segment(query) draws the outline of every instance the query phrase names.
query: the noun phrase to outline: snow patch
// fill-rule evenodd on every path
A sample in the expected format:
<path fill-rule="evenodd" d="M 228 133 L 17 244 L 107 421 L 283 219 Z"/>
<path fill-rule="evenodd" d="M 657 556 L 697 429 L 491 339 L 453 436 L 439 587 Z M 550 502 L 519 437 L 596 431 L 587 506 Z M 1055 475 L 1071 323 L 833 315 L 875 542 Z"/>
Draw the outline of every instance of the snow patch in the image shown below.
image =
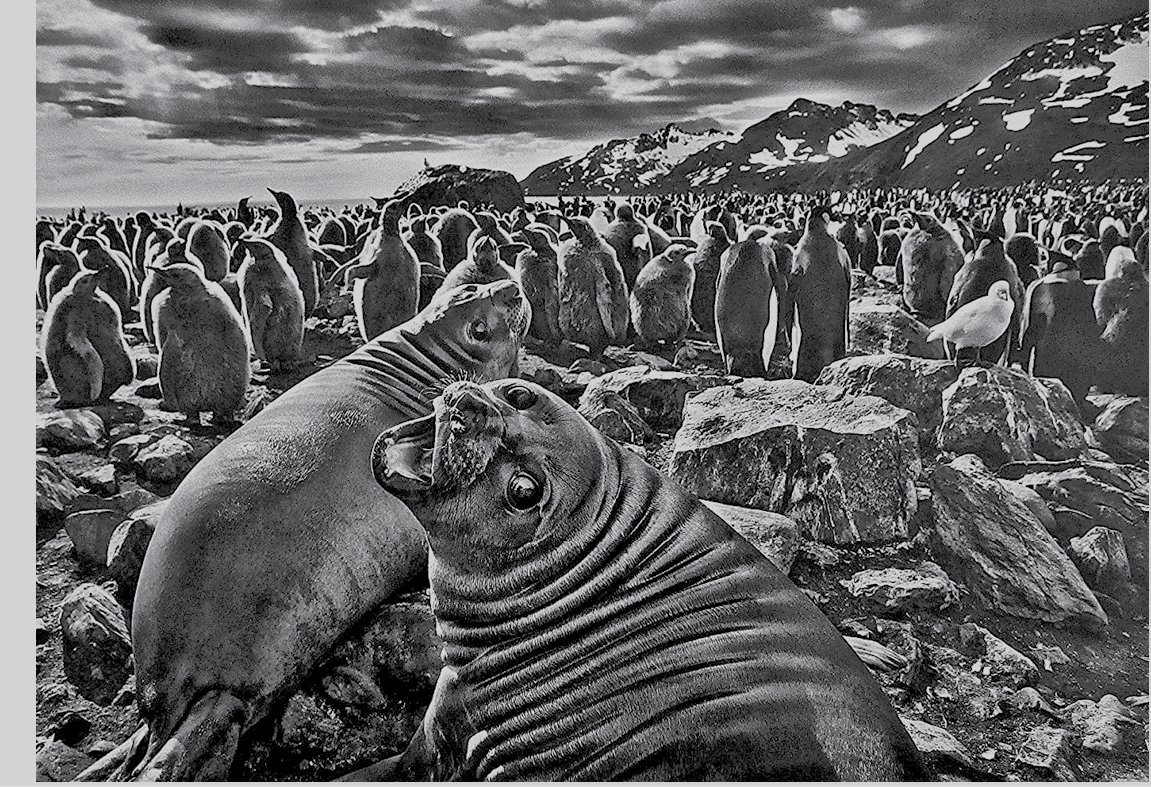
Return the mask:
<path fill-rule="evenodd" d="M 1027 127 L 1030 123 L 1035 109 L 1032 108 L 1004 114 L 1002 117 L 1008 131 L 1019 131 Z"/>
<path fill-rule="evenodd" d="M 1135 126 L 1147 124 L 1148 119 L 1132 119 L 1129 114 L 1130 112 L 1142 109 L 1146 110 L 1146 105 L 1133 104 L 1125 101 L 1118 111 L 1108 116 L 1108 121 L 1115 124 L 1121 124 L 1125 126 Z"/>
<path fill-rule="evenodd" d="M 968 96 L 991 87 L 992 83 L 989 76 L 988 77 L 957 96 L 947 103 L 947 108 L 955 108 L 964 101 Z"/>
<path fill-rule="evenodd" d="M 900 169 L 906 168 L 918 155 L 924 149 L 930 144 L 935 141 L 944 133 L 945 126 L 942 122 L 925 131 L 920 135 L 915 145 L 908 153 Z"/>
<path fill-rule="evenodd" d="M 1014 99 L 1009 99 L 994 96 L 980 99 L 978 103 L 982 105 L 987 104 L 1005 104 L 1009 105 L 1014 103 Z"/>
<path fill-rule="evenodd" d="M 956 140 L 964 138 L 972 134 L 975 130 L 974 125 L 969 125 L 957 129 L 951 132 L 948 136 L 949 140 Z"/>
<path fill-rule="evenodd" d="M 1087 122 L 1091 119 L 1089 117 L 1081 116 L 1079 117 L 1074 117 L 1070 119 L 1070 122 L 1075 124 Z"/>
<path fill-rule="evenodd" d="M 1094 154 L 1084 154 L 1081 149 L 1104 148 L 1106 143 L 1095 141 L 1088 141 L 1067 148 L 1057 153 L 1052 157 L 1051 162 L 1056 163 L 1062 161 L 1074 161 L 1087 162 L 1091 161 L 1095 158 Z"/>

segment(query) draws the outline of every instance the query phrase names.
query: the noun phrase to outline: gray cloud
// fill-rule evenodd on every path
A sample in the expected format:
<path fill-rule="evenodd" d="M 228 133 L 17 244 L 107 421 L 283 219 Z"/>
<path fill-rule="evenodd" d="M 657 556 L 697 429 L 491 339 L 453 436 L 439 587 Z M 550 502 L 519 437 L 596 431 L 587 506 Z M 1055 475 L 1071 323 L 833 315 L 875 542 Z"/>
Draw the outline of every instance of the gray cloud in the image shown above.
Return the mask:
<path fill-rule="evenodd" d="M 590 0 L 464 0 L 414 5 L 408 0 L 309 2 L 305 0 L 209 0 L 175 5 L 144 0 L 91 0 L 100 7 L 124 15 L 139 32 L 192 74 L 130 91 L 116 52 L 69 51 L 69 47 L 110 47 L 108 40 L 57 23 L 37 31 L 37 43 L 67 68 L 98 69 L 117 78 L 102 82 L 66 81 L 38 83 L 37 101 L 61 105 L 74 117 L 134 117 L 159 123 L 153 137 L 210 141 L 221 145 L 316 140 L 359 142 L 354 153 L 444 149 L 451 137 L 518 134 L 557 140 L 603 139 L 653 130 L 667 123 L 781 96 L 839 95 L 839 100 L 869 101 L 897 111 L 926 111 L 977 81 L 1025 46 L 1073 29 L 1146 9 L 1134 0 L 1100 0 L 1089 7 L 1069 0 L 1015 4 L 960 0 L 949 4 L 912 0 L 858 0 L 803 6 L 778 0 Z M 533 31 L 562 22 L 573 31 L 572 47 L 530 51 Z M 374 22 L 392 12 L 405 22 L 333 36 Z M 469 36 L 487 32 L 485 45 L 472 47 Z M 618 90 L 642 91 L 642 101 Z M 621 16 L 619 25 L 595 22 Z M 500 36 L 513 27 L 524 35 Z"/>

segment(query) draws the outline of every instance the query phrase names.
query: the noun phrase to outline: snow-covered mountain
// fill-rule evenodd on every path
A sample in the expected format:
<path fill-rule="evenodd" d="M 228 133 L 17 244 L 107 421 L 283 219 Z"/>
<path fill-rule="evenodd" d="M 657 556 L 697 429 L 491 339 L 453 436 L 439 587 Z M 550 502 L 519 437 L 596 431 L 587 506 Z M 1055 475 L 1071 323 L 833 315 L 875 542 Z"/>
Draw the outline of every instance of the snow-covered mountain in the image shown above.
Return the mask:
<path fill-rule="evenodd" d="M 684 155 L 663 174 L 641 163 L 631 170 L 628 154 L 612 160 L 612 168 L 637 173 L 628 180 L 612 180 L 595 170 L 594 153 L 543 166 L 522 182 L 529 194 L 721 191 L 738 188 L 748 191 L 805 190 L 859 186 L 896 186 L 938 188 L 1007 185 L 1064 178 L 1090 181 L 1148 176 L 1148 12 L 1124 20 L 1092 26 L 1030 46 L 979 82 L 919 118 L 848 102 L 835 108 L 802 99 L 736 135 L 717 137 Z M 542 178 L 537 173 L 563 165 L 564 179 Z M 597 172 L 592 178 L 581 176 L 584 171 Z"/>
<path fill-rule="evenodd" d="M 676 191 L 712 187 L 728 188 L 735 185 L 746 188 L 763 179 L 766 172 L 799 163 L 820 163 L 841 157 L 853 150 L 873 145 L 900 133 L 916 122 L 916 115 L 898 114 L 869 105 L 847 102 L 835 107 L 801 98 L 796 100 L 786 109 L 775 113 L 746 129 L 738 140 L 728 145 L 711 145 L 685 160 L 673 170 L 661 185 L 665 190 Z"/>
<path fill-rule="evenodd" d="M 894 186 L 938 188 L 1005 185 L 1064 178 L 1093 181 L 1147 176 L 1148 156 L 1148 12 L 1121 21 L 1093 26 L 1028 47 L 980 82 L 935 108 L 898 136 L 827 165 L 793 167 L 768 173 L 764 187 L 770 189 L 838 188 L 853 185 Z"/>
<path fill-rule="evenodd" d="M 645 191 L 678 164 L 696 152 L 718 142 L 734 140 L 737 134 L 715 129 L 687 130 L 688 124 L 679 125 L 672 123 L 652 134 L 645 133 L 633 138 L 612 140 L 594 147 L 582 156 L 570 156 L 538 167 L 521 182 L 525 191 L 531 194 L 618 193 L 635 193 Z"/>

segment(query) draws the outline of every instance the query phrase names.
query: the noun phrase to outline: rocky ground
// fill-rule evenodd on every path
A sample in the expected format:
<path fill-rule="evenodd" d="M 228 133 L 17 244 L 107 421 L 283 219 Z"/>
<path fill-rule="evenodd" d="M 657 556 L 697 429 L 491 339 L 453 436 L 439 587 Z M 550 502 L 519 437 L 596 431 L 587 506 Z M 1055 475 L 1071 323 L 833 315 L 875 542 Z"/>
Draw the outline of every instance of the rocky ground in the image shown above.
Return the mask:
<path fill-rule="evenodd" d="M 521 354 L 521 375 L 563 395 L 603 430 L 705 499 L 718 501 L 717 511 L 788 573 L 843 633 L 883 643 L 906 659 L 906 667 L 877 676 L 931 764 L 946 777 L 985 780 L 1148 780 L 1147 401 L 1094 395 L 1089 417 L 1081 420 L 1062 385 L 999 369 L 955 372 L 923 338 L 926 330 L 900 310 L 883 269 L 877 280 L 861 276 L 853 295 L 852 356 L 827 369 L 817 385 L 724 378 L 714 345 L 702 336 L 666 358 L 613 348 L 596 360 L 577 347 L 528 348 Z M 39 361 L 37 371 L 37 779 L 67 780 L 138 728 L 126 617 L 139 562 L 164 498 L 231 428 L 187 426 L 160 408 L 154 353 L 130 326 L 140 380 L 115 396 L 116 406 L 61 412 Z M 438 648 L 424 590 L 414 588 L 350 635 L 277 717 L 248 734 L 234 777 L 243 780 L 325 780 L 401 749 L 419 722 L 437 672 Z M 351 351 L 359 341 L 344 298 L 327 293 L 319 317 L 309 320 L 305 349 L 316 362 L 289 375 L 256 374 L 250 396 L 251 414 L 303 377 Z"/>

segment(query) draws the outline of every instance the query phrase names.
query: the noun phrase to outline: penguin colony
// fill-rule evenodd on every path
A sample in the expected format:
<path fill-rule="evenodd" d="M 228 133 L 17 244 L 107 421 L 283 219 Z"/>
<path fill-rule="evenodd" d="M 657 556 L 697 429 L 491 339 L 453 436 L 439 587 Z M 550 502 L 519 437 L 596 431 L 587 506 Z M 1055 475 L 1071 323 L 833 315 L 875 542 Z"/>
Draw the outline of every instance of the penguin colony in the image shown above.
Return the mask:
<path fill-rule="evenodd" d="M 252 208 L 245 197 L 235 208 L 161 217 L 144 212 L 123 218 L 74 216 L 37 222 L 37 305 L 47 311 L 40 350 L 63 407 L 101 402 L 133 379 L 124 326 L 139 323 L 144 339 L 158 350 L 164 405 L 197 422 L 205 412 L 226 423 L 243 410 L 253 364 L 277 374 L 311 363 L 303 348 L 304 324 L 319 303 L 321 282 L 351 289 L 359 338 L 365 342 L 414 315 L 442 287 L 509 279 L 519 282 L 531 316 L 527 340 L 551 347 L 570 341 L 599 354 L 612 344 L 673 356 L 688 339 L 715 339 L 728 374 L 814 381 L 826 365 L 848 354 L 853 276 L 870 276 L 877 266 L 892 266 L 904 309 L 930 328 L 927 340 L 941 339 L 957 366 L 978 363 L 1014 364 L 1035 375 L 1061 377 L 1081 407 L 1090 389 L 1138 396 L 1147 394 L 1147 213 L 1145 191 L 1115 196 L 1103 206 L 1035 193 L 1010 198 L 993 192 L 854 192 L 837 194 L 716 197 L 560 198 L 558 205 L 531 204 L 504 215 L 483 204 L 425 208 L 396 198 L 344 211 L 302 211 L 291 194 L 270 189 L 276 208 Z M 1004 238 L 1005 215 L 1016 232 Z"/>

